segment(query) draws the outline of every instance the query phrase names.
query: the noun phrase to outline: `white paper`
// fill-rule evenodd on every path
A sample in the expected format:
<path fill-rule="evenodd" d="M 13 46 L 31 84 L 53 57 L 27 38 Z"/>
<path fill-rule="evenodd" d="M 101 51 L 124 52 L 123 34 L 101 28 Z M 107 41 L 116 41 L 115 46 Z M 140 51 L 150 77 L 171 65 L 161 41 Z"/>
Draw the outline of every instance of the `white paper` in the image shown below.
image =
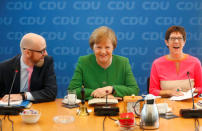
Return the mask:
<path fill-rule="evenodd" d="M 10 105 L 20 105 L 22 102 L 22 100 L 18 100 L 20 101 L 10 101 Z M 0 106 L 4 106 L 8 105 L 8 102 L 4 102 L 0 100 Z"/>
<path fill-rule="evenodd" d="M 174 96 L 169 99 L 171 100 L 177 100 L 175 101 L 179 100 L 183 100 L 192 98 L 192 92 L 193 92 L 194 92 L 195 88 L 192 88 L 192 91 L 191 93 L 191 90 L 190 90 L 186 92 L 181 92 L 185 95 L 181 96 Z M 198 95 L 197 94 L 197 93 L 193 93 L 193 97 L 194 96 Z"/>
<path fill-rule="evenodd" d="M 89 106 L 90 105 L 93 104 L 102 104 L 100 105 L 105 104 L 106 104 L 106 98 L 94 98 L 88 101 Z M 118 100 L 116 99 L 107 99 L 107 103 L 110 104 L 117 104 L 118 102 Z"/>

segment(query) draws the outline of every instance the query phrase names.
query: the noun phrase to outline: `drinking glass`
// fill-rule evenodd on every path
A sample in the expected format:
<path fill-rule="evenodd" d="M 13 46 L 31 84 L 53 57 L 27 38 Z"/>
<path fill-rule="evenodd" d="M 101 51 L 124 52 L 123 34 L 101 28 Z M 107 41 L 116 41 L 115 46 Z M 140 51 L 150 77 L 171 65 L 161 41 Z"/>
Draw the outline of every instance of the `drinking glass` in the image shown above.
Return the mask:
<path fill-rule="evenodd" d="M 77 90 L 68 90 L 68 94 L 66 98 L 68 102 L 69 105 L 75 105 L 76 103 L 77 98 L 76 91 Z"/>

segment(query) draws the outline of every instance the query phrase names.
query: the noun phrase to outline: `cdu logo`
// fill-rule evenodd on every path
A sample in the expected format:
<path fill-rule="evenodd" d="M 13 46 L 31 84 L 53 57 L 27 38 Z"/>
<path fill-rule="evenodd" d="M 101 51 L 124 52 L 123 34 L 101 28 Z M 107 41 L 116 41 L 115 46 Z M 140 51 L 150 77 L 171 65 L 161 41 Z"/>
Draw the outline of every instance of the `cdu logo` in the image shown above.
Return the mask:
<path fill-rule="evenodd" d="M 67 76 L 63 76 L 57 75 L 56 80 L 57 80 L 57 84 L 60 85 L 66 85 L 64 86 L 68 85 L 69 81 L 70 83 L 71 78 Z"/>
<path fill-rule="evenodd" d="M 60 62 L 55 62 L 54 65 L 54 69 L 57 70 L 66 70 L 67 67 L 67 63 L 62 61 L 58 61 Z"/>
<path fill-rule="evenodd" d="M 11 17 L 0 17 L 0 25 L 8 25 L 12 24 L 13 18 Z"/>
<path fill-rule="evenodd" d="M 9 10 L 31 10 L 32 8 L 32 2 L 23 2 L 19 1 L 17 2 L 9 2 L 6 4 L 6 8 Z"/>
<path fill-rule="evenodd" d="M 100 4 L 101 6 L 100 2 L 88 1 L 76 1 L 75 3 L 74 1 L 73 8 L 76 10 L 96 10 L 100 9 Z"/>
<path fill-rule="evenodd" d="M 0 54 L 3 55 L 10 55 L 14 53 L 14 47 L 0 47 Z"/>
<path fill-rule="evenodd" d="M 53 17 L 52 22 L 54 25 L 78 25 L 79 23 L 80 17 L 67 17 L 55 16 L 57 17 Z"/>
<path fill-rule="evenodd" d="M 129 47 L 125 47 L 121 49 L 121 55 L 130 55 L 128 56 L 133 55 L 143 55 L 143 56 L 147 54 L 148 50 L 148 48 L 144 48 L 132 47 L 134 48 Z"/>
<path fill-rule="evenodd" d="M 142 25 L 146 25 L 148 22 L 148 17 L 122 17 L 120 20 L 121 24 L 124 25 L 135 25 L 139 24 Z"/>
<path fill-rule="evenodd" d="M 90 36 L 90 33 L 88 32 L 77 32 L 73 34 L 73 38 L 76 40 L 88 40 Z"/>
<path fill-rule="evenodd" d="M 155 23 L 158 25 L 181 25 L 183 21 L 183 18 L 181 17 L 158 17 L 155 19 Z"/>
<path fill-rule="evenodd" d="M 151 69 L 152 63 L 150 62 L 143 62 L 141 65 L 141 69 L 145 71 L 147 71 Z"/>
<path fill-rule="evenodd" d="M 109 3 L 108 1 L 107 8 L 110 10 L 131 10 L 135 9 L 135 2 L 131 2 L 117 1 L 110 1 Z"/>
<path fill-rule="evenodd" d="M 87 54 L 89 54 L 93 53 L 93 51 L 89 46 L 86 51 Z"/>
<path fill-rule="evenodd" d="M 164 40 L 164 37 L 163 32 L 144 32 L 142 35 L 142 39 L 145 40 Z"/>
<path fill-rule="evenodd" d="M 168 9 L 170 5 L 170 3 L 168 2 L 143 2 L 142 6 L 144 10 L 168 10 Z"/>
<path fill-rule="evenodd" d="M 117 35 L 117 39 L 120 40 L 133 40 L 135 36 L 135 32 L 117 32 L 116 35 Z"/>
<path fill-rule="evenodd" d="M 20 40 L 25 33 L 26 35 L 26 32 L 8 32 L 6 36 L 8 40 Z"/>
<path fill-rule="evenodd" d="M 47 39 L 45 40 L 65 40 L 66 38 L 66 32 L 43 32 L 39 34 L 43 36 Z"/>
<path fill-rule="evenodd" d="M 190 24 L 193 25 L 200 25 L 201 27 L 202 23 L 202 17 L 191 17 L 190 20 Z"/>
<path fill-rule="evenodd" d="M 78 55 L 80 51 L 80 47 L 55 47 L 53 50 L 54 55 Z"/>
<path fill-rule="evenodd" d="M 191 54 L 197 56 L 198 55 L 202 56 L 202 48 L 192 48 L 188 49 L 189 54 Z"/>
<path fill-rule="evenodd" d="M 155 49 L 155 55 L 159 55 L 160 56 L 167 54 L 168 54 L 168 48 L 166 47 L 158 47 L 156 48 Z"/>
<path fill-rule="evenodd" d="M 147 82 L 147 77 L 136 77 L 137 83 L 143 85 L 145 85 Z"/>
<path fill-rule="evenodd" d="M 85 22 L 89 25 L 109 25 L 113 24 L 114 20 L 114 17 L 87 17 L 87 22 Z"/>
<path fill-rule="evenodd" d="M 39 7 L 41 10 L 64 10 L 66 7 L 66 2 L 58 2 L 50 1 L 52 2 L 42 1 L 44 2 L 40 2 Z"/>
<path fill-rule="evenodd" d="M 202 40 L 202 32 L 197 32 L 191 33 L 193 32 L 189 32 L 185 33 L 187 34 L 187 40 Z"/>
<path fill-rule="evenodd" d="M 29 16 L 31 17 L 20 17 L 19 19 L 19 23 L 22 25 L 41 25 L 45 24 L 46 20 L 46 17 L 35 17 Z"/>
<path fill-rule="evenodd" d="M 179 10 L 201 10 L 202 8 L 202 2 L 193 2 L 189 1 L 191 2 L 179 2 L 176 4 L 176 8 Z"/>

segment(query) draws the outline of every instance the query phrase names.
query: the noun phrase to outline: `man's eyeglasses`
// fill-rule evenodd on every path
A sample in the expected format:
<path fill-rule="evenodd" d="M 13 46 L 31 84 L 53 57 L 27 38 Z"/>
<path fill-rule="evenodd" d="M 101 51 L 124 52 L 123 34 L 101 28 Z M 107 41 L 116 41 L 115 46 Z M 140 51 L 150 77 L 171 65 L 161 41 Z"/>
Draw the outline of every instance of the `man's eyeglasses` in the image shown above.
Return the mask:
<path fill-rule="evenodd" d="M 46 48 L 44 48 L 44 49 L 40 51 L 31 49 L 25 48 L 23 48 L 23 50 L 27 50 L 25 49 L 35 52 L 37 52 L 43 55 L 46 51 Z"/>
<path fill-rule="evenodd" d="M 182 41 L 185 40 L 181 37 L 170 37 L 169 40 L 172 41 L 179 40 L 177 41 Z"/>

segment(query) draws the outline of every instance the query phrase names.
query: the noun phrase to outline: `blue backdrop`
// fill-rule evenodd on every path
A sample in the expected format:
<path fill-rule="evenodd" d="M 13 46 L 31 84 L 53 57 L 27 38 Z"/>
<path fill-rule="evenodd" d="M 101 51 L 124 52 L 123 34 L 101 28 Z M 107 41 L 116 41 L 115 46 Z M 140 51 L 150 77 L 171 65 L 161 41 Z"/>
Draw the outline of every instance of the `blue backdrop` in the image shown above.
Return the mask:
<path fill-rule="evenodd" d="M 47 50 L 49 54 L 54 57 L 55 63 L 55 71 L 57 76 L 58 92 L 58 97 L 62 97 L 66 94 L 66 90 L 71 79 L 79 56 L 93 53 L 89 47 L 88 40 L 90 35 L 95 28 L 105 25 L 111 28 L 115 31 L 118 38 L 118 45 L 113 54 L 121 55 L 129 58 L 132 70 L 140 88 L 140 94 L 146 94 L 146 87 L 147 77 L 149 77 L 151 65 L 154 59 L 168 53 L 168 50 L 164 43 L 165 30 L 172 25 L 179 25 L 184 26 L 187 32 L 187 43 L 183 51 L 199 58 L 201 61 L 202 57 L 202 0 L 172 0 L 168 1 L 156 0 L 1 0 L 0 5 L 0 61 L 10 58 L 20 52 L 19 45 L 20 40 L 25 33 L 32 32 L 40 34 L 47 40 Z"/>

